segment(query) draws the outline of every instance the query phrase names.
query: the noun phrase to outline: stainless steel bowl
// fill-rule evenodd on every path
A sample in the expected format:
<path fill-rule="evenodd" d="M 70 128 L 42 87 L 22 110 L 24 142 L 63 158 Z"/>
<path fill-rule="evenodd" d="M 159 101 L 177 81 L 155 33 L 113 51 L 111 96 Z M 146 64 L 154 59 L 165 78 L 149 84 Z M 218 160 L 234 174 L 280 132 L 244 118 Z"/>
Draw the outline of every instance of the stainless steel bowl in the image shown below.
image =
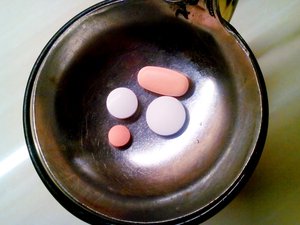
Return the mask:
<path fill-rule="evenodd" d="M 254 57 L 247 45 L 231 25 L 218 16 L 214 17 L 200 5 L 188 7 L 189 15 L 188 19 L 176 15 L 177 5 L 167 3 L 161 0 L 131 0 L 129 1 L 105 1 L 94 6 L 81 13 L 64 26 L 51 40 L 44 49 L 33 68 L 26 91 L 24 105 L 24 126 L 26 139 L 33 164 L 44 183 L 56 199 L 66 208 L 75 215 L 89 223 L 115 223 L 140 224 L 201 222 L 217 212 L 229 202 L 248 179 L 257 163 L 263 147 L 267 132 L 268 114 L 267 96 L 262 74 Z M 162 66 L 180 71 L 188 75 L 191 81 L 191 88 L 184 97 L 179 98 L 188 113 L 188 119 L 182 132 L 172 137 L 162 137 L 155 134 L 146 126 L 145 111 L 150 102 L 157 96 L 138 87 L 136 76 L 139 69 L 147 65 Z M 139 101 L 139 109 L 135 116 L 123 121 L 112 118 L 107 111 L 105 105 L 106 97 L 111 90 L 121 86 L 129 87 L 137 94 Z M 128 148 L 120 150 L 115 149 L 108 144 L 107 135 L 109 128 L 118 123 L 127 125 L 132 132 L 133 140 Z"/>

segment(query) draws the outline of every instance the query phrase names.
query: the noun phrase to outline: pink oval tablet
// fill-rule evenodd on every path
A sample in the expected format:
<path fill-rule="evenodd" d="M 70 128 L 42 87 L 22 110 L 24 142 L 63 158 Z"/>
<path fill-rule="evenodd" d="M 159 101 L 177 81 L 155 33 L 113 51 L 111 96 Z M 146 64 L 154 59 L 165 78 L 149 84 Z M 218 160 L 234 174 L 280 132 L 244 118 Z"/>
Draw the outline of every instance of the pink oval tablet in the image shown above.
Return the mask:
<path fill-rule="evenodd" d="M 189 87 L 189 81 L 187 77 L 181 73 L 170 69 L 160 67 L 150 66 L 146 66 L 139 71 L 138 76 L 138 82 L 140 86 L 149 91 L 162 95 L 177 97 L 184 95 L 187 91 Z"/>
<path fill-rule="evenodd" d="M 131 136 L 129 129 L 125 126 L 121 125 L 117 125 L 113 127 L 112 127 L 109 132 L 108 135 L 108 139 L 111 145 L 112 145 L 115 147 L 122 147 L 128 144 L 130 140 Z"/>

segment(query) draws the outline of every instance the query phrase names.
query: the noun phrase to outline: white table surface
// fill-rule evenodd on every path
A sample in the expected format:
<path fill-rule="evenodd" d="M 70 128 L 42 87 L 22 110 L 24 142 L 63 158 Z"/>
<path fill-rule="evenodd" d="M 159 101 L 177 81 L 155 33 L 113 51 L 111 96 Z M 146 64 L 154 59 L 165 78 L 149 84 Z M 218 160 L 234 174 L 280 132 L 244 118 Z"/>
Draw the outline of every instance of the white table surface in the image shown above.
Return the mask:
<path fill-rule="evenodd" d="M 279 0 L 240 0 L 237 10 L 233 18 L 232 23 L 250 45 L 259 62 L 265 78 L 269 95 L 270 113 L 270 121 L 267 142 L 261 159 L 258 166 L 250 180 L 240 194 L 223 210 L 204 224 L 209 225 L 217 224 L 246 225 L 260 224 L 265 225 L 300 224 L 300 84 L 300 0 L 294 0 L 285 1 Z M 81 225 L 85 224 L 60 206 L 47 190 L 36 173 L 30 160 L 24 140 L 22 121 L 22 110 L 24 90 L 32 67 L 41 50 L 56 31 L 71 18 L 84 9 L 98 2 L 93 0 L 1 0 L 0 5 L 0 194 L 0 224 L 5 225 Z"/>

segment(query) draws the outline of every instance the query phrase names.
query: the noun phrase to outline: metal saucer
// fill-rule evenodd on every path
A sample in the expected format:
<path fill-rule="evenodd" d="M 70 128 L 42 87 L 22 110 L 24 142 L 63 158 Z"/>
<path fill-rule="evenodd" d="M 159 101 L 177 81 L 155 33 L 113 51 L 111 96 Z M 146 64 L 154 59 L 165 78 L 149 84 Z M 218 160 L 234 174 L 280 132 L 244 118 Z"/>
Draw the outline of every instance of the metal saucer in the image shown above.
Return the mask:
<path fill-rule="evenodd" d="M 24 130 L 31 158 L 38 173 L 49 190 L 62 205 L 75 215 L 87 222 L 95 224 L 115 223 L 134 224 L 152 224 L 200 222 L 215 214 L 230 201 L 247 180 L 256 166 L 263 147 L 267 132 L 268 114 L 267 96 L 262 74 L 254 57 L 247 45 L 233 28 L 227 23 L 209 15 L 207 11 L 198 8 L 191 12 L 189 20 L 179 17 L 175 17 L 174 8 L 162 0 L 141 1 L 105 1 L 90 8 L 78 15 L 62 28 L 47 45 L 36 62 L 29 79 L 24 102 Z M 191 87 L 188 93 L 179 99 L 185 107 L 188 114 L 188 118 L 184 127 L 178 134 L 170 137 L 162 137 L 155 134 L 148 128 L 145 119 L 146 108 L 157 95 L 143 90 L 137 83 L 136 75 L 139 69 L 147 65 L 161 66 L 180 71 L 188 75 L 191 82 Z M 139 101 L 139 111 L 128 120 L 118 120 L 109 115 L 105 106 L 106 97 L 111 90 L 120 86 L 129 88 L 137 94 Z M 124 149 L 116 149 L 110 146 L 107 140 L 108 131 L 114 124 L 126 124 L 132 132 L 132 143 Z"/>

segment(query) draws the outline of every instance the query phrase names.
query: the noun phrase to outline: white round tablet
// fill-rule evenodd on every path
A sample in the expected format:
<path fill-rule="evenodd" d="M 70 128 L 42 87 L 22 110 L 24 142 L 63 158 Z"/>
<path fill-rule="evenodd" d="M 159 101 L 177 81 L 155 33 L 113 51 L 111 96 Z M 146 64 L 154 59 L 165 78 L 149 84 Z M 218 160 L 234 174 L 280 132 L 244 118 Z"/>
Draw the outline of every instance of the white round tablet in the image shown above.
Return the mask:
<path fill-rule="evenodd" d="M 177 133 L 183 126 L 185 122 L 186 118 L 186 112 L 183 105 L 180 101 L 173 97 L 163 96 L 158 98 L 151 102 L 147 109 L 146 114 L 146 120 L 148 125 L 151 130 L 160 135 L 167 136 Z"/>
<path fill-rule="evenodd" d="M 110 93 L 107 98 L 106 105 L 108 110 L 111 115 L 117 118 L 121 119 L 125 119 L 133 115 L 136 111 L 138 107 L 138 102 L 137 98 L 135 94 L 132 90 L 129 89 L 124 87 L 119 87 L 121 88 L 117 88 L 110 92 Z"/>

